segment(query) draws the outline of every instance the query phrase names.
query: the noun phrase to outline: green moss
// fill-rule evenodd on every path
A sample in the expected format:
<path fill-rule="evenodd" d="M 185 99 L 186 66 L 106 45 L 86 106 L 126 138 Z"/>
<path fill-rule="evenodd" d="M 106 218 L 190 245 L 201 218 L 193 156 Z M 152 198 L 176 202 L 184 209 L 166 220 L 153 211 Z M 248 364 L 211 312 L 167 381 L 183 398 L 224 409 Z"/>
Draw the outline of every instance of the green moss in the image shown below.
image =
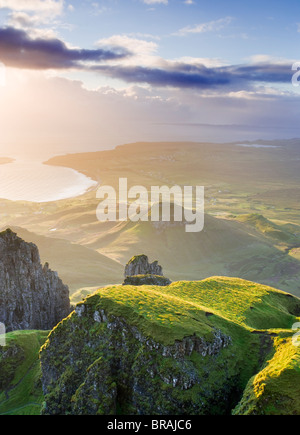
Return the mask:
<path fill-rule="evenodd" d="M 40 415 L 43 397 L 41 382 L 41 369 L 38 355 L 41 346 L 46 339 L 48 332 L 42 331 L 18 331 L 6 334 L 6 347 L 0 347 L 0 381 L 1 385 L 0 394 L 0 414 L 27 415 Z"/>
<path fill-rule="evenodd" d="M 196 334 L 207 339 L 212 336 L 212 330 L 217 325 L 227 327 L 231 324 L 238 324 L 250 330 L 257 329 L 261 330 L 273 328 L 290 328 L 295 321 L 300 312 L 300 300 L 276 289 L 240 279 L 219 277 L 207 279 L 203 281 L 193 281 L 177 282 L 165 287 L 153 286 L 110 286 L 100 290 L 83 303 L 96 309 L 103 309 L 113 315 L 125 318 L 129 323 L 138 327 L 144 335 L 149 336 L 166 345 L 190 335 Z"/>
<path fill-rule="evenodd" d="M 300 413 L 300 348 L 293 345 L 291 337 L 283 338 L 281 336 L 274 339 L 274 350 L 273 355 L 267 362 L 265 366 L 258 374 L 251 378 L 240 402 L 233 412 L 236 415 L 299 415 Z"/>
<path fill-rule="evenodd" d="M 296 321 L 300 311 L 300 300 L 275 289 L 243 280 L 221 277 L 195 282 L 176 282 L 166 287 L 152 286 L 112 286 L 101 289 L 78 305 L 75 312 L 57 326 L 52 332 L 41 353 L 42 364 L 45 369 L 45 378 L 50 367 L 52 379 L 48 384 L 45 413 L 56 414 L 80 413 L 95 414 L 114 413 L 177 414 L 229 414 L 239 401 L 250 378 L 259 372 L 274 352 L 273 346 L 274 336 L 290 336 L 292 324 Z M 195 347 L 188 350 L 192 343 L 198 343 L 199 348 Z"/>

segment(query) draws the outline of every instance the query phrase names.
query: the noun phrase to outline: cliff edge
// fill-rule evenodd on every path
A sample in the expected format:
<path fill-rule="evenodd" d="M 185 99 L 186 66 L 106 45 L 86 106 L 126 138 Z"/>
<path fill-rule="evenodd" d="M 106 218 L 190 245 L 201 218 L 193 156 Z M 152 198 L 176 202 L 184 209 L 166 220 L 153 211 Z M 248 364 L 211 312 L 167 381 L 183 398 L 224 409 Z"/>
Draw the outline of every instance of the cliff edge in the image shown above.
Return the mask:
<path fill-rule="evenodd" d="M 63 284 L 57 273 L 52 271 L 47 263 L 42 267 L 38 249 L 34 244 L 25 242 L 9 229 L 8 229 L 0 234 L 0 322 L 4 324 L 7 332 L 18 330 L 31 330 L 35 329 L 44 330 L 50 330 L 65 317 L 69 315 L 70 309 L 69 291 L 67 286 Z"/>

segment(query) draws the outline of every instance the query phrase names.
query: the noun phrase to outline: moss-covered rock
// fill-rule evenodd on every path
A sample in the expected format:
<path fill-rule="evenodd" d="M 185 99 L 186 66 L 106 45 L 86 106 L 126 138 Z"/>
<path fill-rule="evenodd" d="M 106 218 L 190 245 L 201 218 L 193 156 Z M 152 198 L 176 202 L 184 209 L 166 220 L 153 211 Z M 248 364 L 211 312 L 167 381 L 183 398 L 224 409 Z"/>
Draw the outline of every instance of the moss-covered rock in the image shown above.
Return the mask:
<path fill-rule="evenodd" d="M 145 414 L 193 414 L 201 412 L 205 401 L 207 411 L 209 401 L 214 399 L 214 389 L 202 383 L 196 367 L 191 358 L 195 352 L 203 361 L 204 365 L 217 366 L 221 351 L 231 345 L 231 339 L 215 329 L 212 341 L 207 342 L 194 336 L 177 342 L 170 346 L 166 346 L 142 335 L 135 326 L 131 326 L 123 319 L 111 315 L 95 306 L 82 304 L 72 316 L 63 322 L 53 331 L 41 353 L 44 392 L 46 401 L 45 414 L 116 414 L 118 408 L 122 413 Z M 220 403 L 225 404 L 228 397 L 236 387 L 234 380 L 227 376 L 227 385 L 222 388 L 222 399 Z"/>
<path fill-rule="evenodd" d="M 159 264 L 158 266 L 158 261 L 154 261 L 153 263 L 149 263 L 148 256 L 147 256 L 143 254 L 132 257 L 125 266 L 125 277 L 129 276 L 144 275 L 150 274 L 151 275 L 163 276 L 163 272 L 162 268 Z"/>
<path fill-rule="evenodd" d="M 0 346 L 0 414 L 15 415 L 39 415 L 41 411 L 43 396 L 41 381 L 41 371 L 39 357 L 39 351 L 41 346 L 46 340 L 48 333 L 47 331 L 17 331 L 6 334 L 6 346 Z"/>
<path fill-rule="evenodd" d="M 128 276 L 125 278 L 123 285 L 130 285 L 137 286 L 148 285 L 163 286 L 167 286 L 171 284 L 171 282 L 169 279 L 162 276 L 147 274 L 146 275 L 142 275 Z"/>
<path fill-rule="evenodd" d="M 242 399 L 233 412 L 234 415 L 300 415 L 300 347 L 293 344 L 292 339 L 286 331 L 274 340 L 274 349 L 273 353 L 260 372 L 251 378 L 244 392 Z"/>
<path fill-rule="evenodd" d="M 182 414 L 228 414 L 237 405 L 250 378 L 261 370 L 266 357 L 273 350 L 273 341 L 279 334 L 271 328 L 288 328 L 295 322 L 300 305 L 299 300 L 274 289 L 245 281 L 227 278 L 214 278 L 200 282 L 178 282 L 166 287 L 154 286 L 114 286 L 101 289 L 78 305 L 73 313 L 53 330 L 41 351 L 42 379 L 45 401 L 44 414 Z"/>

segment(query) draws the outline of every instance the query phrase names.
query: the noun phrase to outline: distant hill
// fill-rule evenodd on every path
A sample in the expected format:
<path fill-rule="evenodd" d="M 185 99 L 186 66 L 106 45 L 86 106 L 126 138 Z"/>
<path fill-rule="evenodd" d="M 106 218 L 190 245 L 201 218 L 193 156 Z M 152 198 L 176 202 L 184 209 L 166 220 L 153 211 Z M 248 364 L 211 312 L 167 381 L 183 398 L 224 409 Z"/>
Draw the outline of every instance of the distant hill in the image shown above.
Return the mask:
<path fill-rule="evenodd" d="M 295 225 L 279 225 L 269 220 L 262 215 L 258 214 L 248 214 L 246 215 L 242 215 L 236 216 L 236 220 L 250 225 L 255 228 L 260 232 L 269 237 L 281 243 L 288 243 L 292 244 L 298 241 L 300 245 L 300 227 Z"/>
<path fill-rule="evenodd" d="M 143 185 L 147 186 L 162 182 L 173 185 L 174 182 L 183 185 L 195 184 L 206 185 L 216 184 L 220 186 L 235 187 L 244 191 L 250 191 L 256 188 L 260 191 L 268 189 L 276 190 L 285 186 L 299 187 L 299 168 L 300 140 L 293 141 L 281 141 L 267 142 L 274 147 L 264 147 L 258 148 L 249 142 L 246 146 L 242 146 L 238 143 L 224 143 L 158 142 L 153 143 L 141 142 L 117 146 L 114 150 L 57 156 L 48 160 L 46 164 L 71 167 L 105 184 L 116 186 L 119 176 L 128 177 L 133 185 Z"/>
<path fill-rule="evenodd" d="M 205 223 L 204 230 L 199 233 L 186 233 L 182 223 L 122 222 L 104 230 L 106 224 L 99 223 L 98 237 L 94 233 L 84 238 L 84 245 L 116 260 L 125 265 L 129 258 L 139 252 L 144 252 L 151 260 L 159 258 L 166 274 L 172 280 L 184 279 L 191 280 L 195 279 L 199 280 L 215 275 L 238 277 L 277 287 L 300 296 L 300 265 L 299 261 L 278 248 L 272 239 L 268 237 L 271 233 L 263 234 L 255 225 L 250 227 L 243 222 L 238 222 L 205 215 Z M 278 229 L 276 234 L 284 234 L 287 238 L 289 233 L 281 233 Z"/>
<path fill-rule="evenodd" d="M 146 253 L 151 261 L 159 257 L 167 275 L 172 279 L 202 279 L 214 275 L 236 276 L 280 288 L 296 295 L 300 295 L 300 242 L 300 210 L 299 206 L 300 190 L 300 151 L 299 140 L 286 141 L 264 141 L 223 144 L 168 142 L 127 144 L 108 151 L 58 156 L 49 160 L 47 164 L 67 166 L 80 171 L 101 183 L 117 187 L 119 177 L 128 177 L 128 186 L 141 185 L 149 188 L 154 185 L 203 185 L 205 189 L 205 208 L 206 214 L 204 232 L 197 234 L 187 234 L 180 225 L 122 222 L 112 222 L 102 223 L 97 220 L 96 211 L 99 202 L 94 191 L 79 197 L 52 203 L 38 204 L 1 201 L 0 225 L 21 227 L 47 238 L 41 240 L 42 259 L 49 259 L 73 292 L 82 291 L 85 295 L 87 288 L 120 282 L 126 262 L 138 252 Z"/>
<path fill-rule="evenodd" d="M 171 279 L 199 280 L 212 276 L 236 276 L 280 288 L 293 294 L 300 295 L 300 263 L 297 254 L 297 240 L 299 236 L 295 235 L 295 228 L 275 224 L 262 216 L 252 215 L 242 215 L 229 219 L 219 218 L 206 214 L 204 230 L 199 233 L 186 233 L 183 223 L 122 222 L 118 223 L 109 222 L 105 223 L 98 222 L 95 215 L 96 205 L 92 216 L 89 210 L 77 215 L 69 208 L 64 215 L 60 215 L 58 223 L 55 216 L 49 226 L 57 228 L 55 233 L 48 232 L 46 237 L 14 226 L 13 228 L 24 240 L 36 243 L 39 247 L 42 260 L 48 261 L 70 287 L 71 294 L 79 290 L 86 294 L 86 288 L 117 283 L 123 281 L 124 267 L 128 260 L 137 253 L 145 253 L 151 261 L 160 258 L 166 275 Z M 64 235 L 72 239 L 77 238 L 77 243 L 64 239 Z M 71 217 L 79 219 L 75 224 L 70 222 Z M 34 223 L 29 226 L 34 229 Z"/>

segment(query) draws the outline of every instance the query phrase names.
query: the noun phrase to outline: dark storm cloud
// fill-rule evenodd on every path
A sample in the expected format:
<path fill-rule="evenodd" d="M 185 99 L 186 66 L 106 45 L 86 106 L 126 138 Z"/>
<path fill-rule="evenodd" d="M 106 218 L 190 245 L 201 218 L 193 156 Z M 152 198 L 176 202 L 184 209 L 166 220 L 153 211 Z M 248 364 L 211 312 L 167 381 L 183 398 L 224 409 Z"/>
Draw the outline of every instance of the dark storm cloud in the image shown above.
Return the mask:
<path fill-rule="evenodd" d="M 89 50 L 85 49 L 74 49 L 68 48 L 66 44 L 59 39 L 31 38 L 25 31 L 9 27 L 4 28 L 0 28 L 0 61 L 8 66 L 20 68 L 37 69 L 57 69 L 82 68 L 85 62 L 98 62 L 123 58 L 129 55 L 128 51 L 121 49 L 108 50 L 102 49 Z"/>
<path fill-rule="evenodd" d="M 146 83 L 161 87 L 170 86 L 183 88 L 190 87 L 198 87 L 203 88 L 221 85 L 227 85 L 230 81 L 229 77 L 216 73 L 213 69 L 209 69 L 202 66 L 197 68 L 191 65 L 184 64 L 171 69 L 165 69 L 134 66 L 130 67 L 114 66 L 103 66 L 95 67 L 95 69 L 111 77 L 125 80 L 127 82 Z"/>
<path fill-rule="evenodd" d="M 64 42 L 58 39 L 38 38 L 32 38 L 25 31 L 11 27 L 0 28 L 0 61 L 8 66 L 41 70 L 42 69 L 61 69 L 78 68 L 90 71 L 96 71 L 109 77 L 123 80 L 128 83 L 146 83 L 156 87 L 165 87 L 205 89 L 232 90 L 247 90 L 252 89 L 254 84 L 261 83 L 290 83 L 292 75 L 291 70 L 291 64 L 262 63 L 245 65 L 238 65 L 219 67 L 207 67 L 203 65 L 193 63 L 162 61 L 161 66 L 144 66 L 136 65 L 130 66 L 120 63 L 113 65 L 102 61 L 108 61 L 122 59 L 132 55 L 125 47 L 99 48 L 94 50 L 69 48 Z"/>
<path fill-rule="evenodd" d="M 257 82 L 280 83 L 290 83 L 292 74 L 291 72 L 292 64 L 279 64 L 265 63 L 263 64 L 259 63 L 259 64 L 239 66 L 228 67 L 226 70 L 231 74 L 233 79 L 246 81 L 251 82 Z"/>
<path fill-rule="evenodd" d="M 258 82 L 279 83 L 290 83 L 291 79 L 291 65 L 263 64 L 240 66 L 233 66 L 213 68 L 208 68 L 202 65 L 192 65 L 184 63 L 171 63 L 163 68 L 156 68 L 136 66 L 113 66 L 105 65 L 92 68 L 98 71 L 113 78 L 117 78 L 132 83 L 147 83 L 151 85 L 160 87 L 193 88 L 205 89 L 210 88 L 220 88 L 225 87 L 229 89 L 249 89 L 253 84 Z"/>

